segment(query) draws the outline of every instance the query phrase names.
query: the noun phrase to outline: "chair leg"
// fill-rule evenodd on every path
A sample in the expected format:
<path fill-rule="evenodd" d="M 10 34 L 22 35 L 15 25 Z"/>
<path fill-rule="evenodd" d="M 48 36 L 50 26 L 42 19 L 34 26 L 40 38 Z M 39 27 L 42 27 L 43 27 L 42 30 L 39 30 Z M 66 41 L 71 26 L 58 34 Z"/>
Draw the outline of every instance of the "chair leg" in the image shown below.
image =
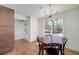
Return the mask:
<path fill-rule="evenodd" d="M 39 56 L 40 54 L 40 48 L 39 50 Z"/>
<path fill-rule="evenodd" d="M 61 56 L 62 54 L 62 49 L 61 51 Z"/>
<path fill-rule="evenodd" d="M 43 54 L 43 49 L 42 51 L 42 56 Z"/>
<path fill-rule="evenodd" d="M 61 50 L 61 55 L 64 55 L 64 50 L 65 49 Z"/>
<path fill-rule="evenodd" d="M 41 49 L 39 47 L 39 56 L 41 53 Z"/>
<path fill-rule="evenodd" d="M 64 55 L 64 48 L 62 51 L 62 55 Z"/>
<path fill-rule="evenodd" d="M 43 49 L 39 49 L 39 55 L 43 55 Z"/>

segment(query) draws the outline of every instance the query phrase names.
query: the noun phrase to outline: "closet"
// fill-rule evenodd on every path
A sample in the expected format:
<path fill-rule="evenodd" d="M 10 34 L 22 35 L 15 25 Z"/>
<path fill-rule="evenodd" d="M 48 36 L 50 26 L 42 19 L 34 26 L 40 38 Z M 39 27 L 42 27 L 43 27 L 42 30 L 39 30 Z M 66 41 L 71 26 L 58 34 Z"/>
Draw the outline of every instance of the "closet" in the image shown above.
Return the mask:
<path fill-rule="evenodd" d="M 14 10 L 1 6 L 0 7 L 0 53 L 4 53 L 13 49 L 14 45 Z"/>

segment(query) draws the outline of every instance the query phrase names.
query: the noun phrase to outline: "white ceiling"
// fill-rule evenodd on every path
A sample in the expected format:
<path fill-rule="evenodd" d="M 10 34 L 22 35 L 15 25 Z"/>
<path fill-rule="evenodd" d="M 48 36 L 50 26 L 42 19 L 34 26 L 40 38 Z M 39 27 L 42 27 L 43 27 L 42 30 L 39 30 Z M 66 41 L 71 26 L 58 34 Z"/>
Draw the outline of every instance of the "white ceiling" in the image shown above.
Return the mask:
<path fill-rule="evenodd" d="M 43 6 L 44 7 L 48 6 L 46 5 L 48 4 L 5 4 L 2 6 L 4 6 L 14 9 L 16 13 L 23 14 L 21 15 L 28 16 L 41 17 L 41 15 L 44 13 L 42 12 L 46 9 L 41 9 L 39 8 Z M 70 4 L 53 4 L 52 7 L 54 11 L 61 12 L 68 10 L 75 7 L 79 6 L 79 5 L 75 4 L 74 5 Z"/>

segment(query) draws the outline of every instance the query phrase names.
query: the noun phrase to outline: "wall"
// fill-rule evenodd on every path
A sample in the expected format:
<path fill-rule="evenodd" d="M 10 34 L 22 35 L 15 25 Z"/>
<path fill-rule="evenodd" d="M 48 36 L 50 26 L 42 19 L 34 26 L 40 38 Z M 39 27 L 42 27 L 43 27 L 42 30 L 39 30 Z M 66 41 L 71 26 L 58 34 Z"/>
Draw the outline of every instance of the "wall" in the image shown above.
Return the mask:
<path fill-rule="evenodd" d="M 38 35 L 38 19 L 37 18 L 31 17 L 30 20 L 30 41 L 32 41 L 36 40 L 36 39 Z"/>
<path fill-rule="evenodd" d="M 30 17 L 30 41 L 35 41 L 38 35 L 38 19 L 34 17 Z"/>
<path fill-rule="evenodd" d="M 78 48 L 79 42 L 79 7 L 75 8 L 74 8 L 70 10 L 64 12 L 60 14 L 59 13 L 59 17 L 63 19 L 64 23 L 64 34 L 68 39 L 68 41 L 66 47 L 76 51 L 79 51 L 79 46 Z"/>
<path fill-rule="evenodd" d="M 15 13 L 14 18 L 20 20 L 27 20 L 25 16 L 21 15 L 22 14 Z"/>
<path fill-rule="evenodd" d="M 20 15 L 21 14 L 16 14 L 15 17 L 15 26 L 14 24 L 15 28 L 15 40 L 21 39 L 25 39 L 29 41 L 35 41 L 38 35 L 38 19 L 34 17 L 26 17 L 26 19 L 25 21 L 25 17 Z M 27 24 L 25 27 L 24 24 Z M 21 16 L 21 17 L 20 18 L 20 16 Z"/>
<path fill-rule="evenodd" d="M 29 41 L 30 41 L 30 17 L 27 17 L 27 22 L 26 29 L 27 31 L 25 35 L 25 39 Z"/>
<path fill-rule="evenodd" d="M 24 32 L 25 27 L 26 26 L 24 26 L 27 22 L 23 20 L 15 20 L 14 25 L 15 38 L 15 40 L 22 39 L 26 38 L 25 37 L 25 30 Z"/>
<path fill-rule="evenodd" d="M 44 19 L 39 19 L 38 22 L 38 32 L 39 30 L 38 35 L 39 37 L 43 37 L 44 36 L 43 31 L 43 27 Z"/>
<path fill-rule="evenodd" d="M 14 19 L 15 17 L 14 26 L 15 38 L 15 40 L 23 39 L 27 39 L 27 35 L 29 35 L 25 32 L 27 32 L 27 26 L 23 26 L 26 24 L 27 24 L 28 17 L 27 19 L 27 17 L 17 13 L 15 13 Z"/>

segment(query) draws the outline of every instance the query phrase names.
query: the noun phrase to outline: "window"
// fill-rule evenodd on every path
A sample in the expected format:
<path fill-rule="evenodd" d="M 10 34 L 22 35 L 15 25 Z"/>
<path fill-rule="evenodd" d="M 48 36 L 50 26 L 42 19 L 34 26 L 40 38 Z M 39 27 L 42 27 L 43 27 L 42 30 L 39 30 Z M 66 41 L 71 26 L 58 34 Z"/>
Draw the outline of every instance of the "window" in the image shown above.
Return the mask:
<path fill-rule="evenodd" d="M 62 19 L 58 19 L 56 20 L 51 20 L 53 21 L 49 20 L 45 20 L 44 23 L 44 33 L 48 33 L 57 34 L 62 33 L 63 29 L 63 20 Z"/>
<path fill-rule="evenodd" d="M 51 22 L 49 21 L 45 21 L 44 23 L 44 27 L 45 33 L 51 33 Z"/>

